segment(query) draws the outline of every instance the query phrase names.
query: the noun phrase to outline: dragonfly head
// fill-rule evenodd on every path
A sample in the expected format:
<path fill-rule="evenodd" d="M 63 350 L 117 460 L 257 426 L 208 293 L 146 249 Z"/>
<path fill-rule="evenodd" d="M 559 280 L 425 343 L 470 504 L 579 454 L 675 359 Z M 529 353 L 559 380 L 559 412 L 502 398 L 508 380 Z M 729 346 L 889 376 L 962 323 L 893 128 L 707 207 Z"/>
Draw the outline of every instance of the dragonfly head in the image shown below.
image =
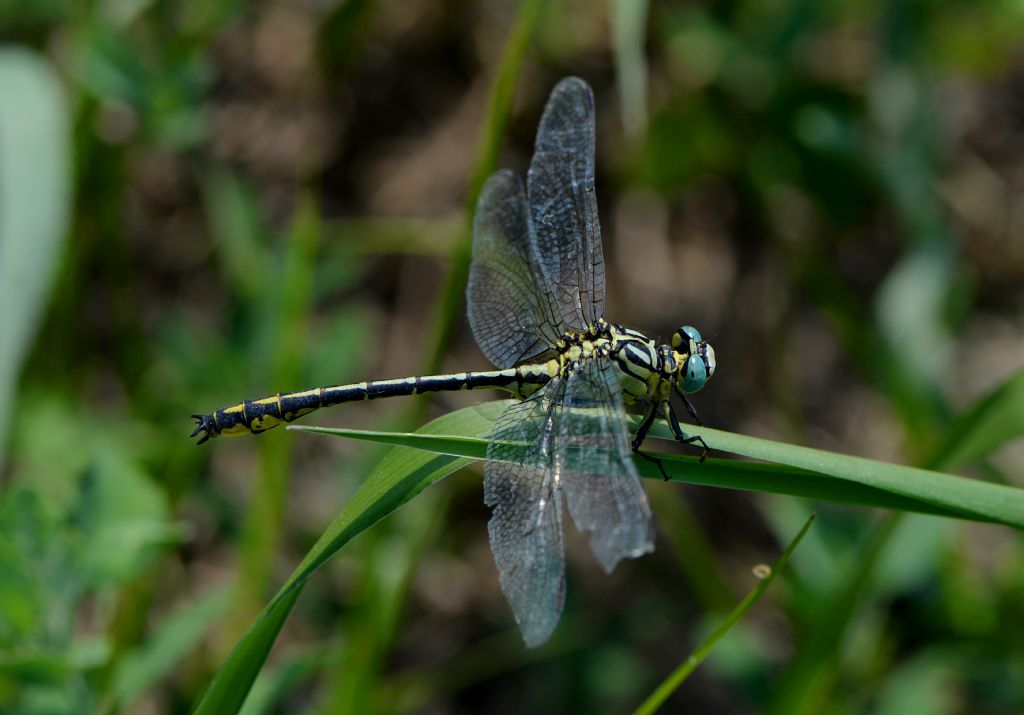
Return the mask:
<path fill-rule="evenodd" d="M 676 380 L 677 387 L 685 394 L 694 393 L 701 390 L 714 373 L 716 365 L 715 354 L 713 347 L 702 339 L 700 332 L 692 326 L 683 326 L 675 332 L 672 338 L 672 348 L 686 358 L 678 363 L 679 367 L 677 371 Z"/>

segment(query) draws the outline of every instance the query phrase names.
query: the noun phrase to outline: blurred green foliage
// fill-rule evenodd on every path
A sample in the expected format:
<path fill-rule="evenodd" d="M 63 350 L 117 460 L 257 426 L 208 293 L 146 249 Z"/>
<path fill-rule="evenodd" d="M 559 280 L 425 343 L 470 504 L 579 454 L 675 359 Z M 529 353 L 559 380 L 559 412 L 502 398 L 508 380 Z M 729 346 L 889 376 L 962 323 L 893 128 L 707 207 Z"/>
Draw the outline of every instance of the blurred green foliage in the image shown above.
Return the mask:
<path fill-rule="evenodd" d="M 1024 241 L 1024 172 L 1024 12 L 1018 2 L 635 3 L 348 2 L 129 0 L 76 3 L 0 0 L 0 677 L 0 712 L 186 712 L 196 704 L 243 631 L 380 460 L 382 452 L 287 432 L 193 448 L 187 416 L 249 395 L 445 366 L 482 367 L 461 315 L 467 201 L 493 164 L 524 168 L 541 104 L 557 78 L 576 73 L 594 84 L 599 115 L 598 186 L 609 268 L 611 317 L 658 334 L 690 322 L 714 337 L 720 372 L 698 405 L 707 425 L 1021 485 Z M 539 652 L 523 651 L 492 571 L 478 481 L 473 471 L 435 486 L 349 544 L 308 585 L 246 704 L 246 712 L 620 712 L 638 705 L 754 583 L 751 566 L 773 561 L 813 508 L 819 518 L 766 598 L 668 702 L 668 710 L 733 713 L 1013 713 L 1024 709 L 1024 549 L 1011 529 L 705 488 L 649 484 L 662 533 L 657 553 L 605 576 L 571 543 L 569 604 L 555 640 Z M 428 402 L 368 404 L 323 419 L 361 428 L 419 425 Z M 466 404 L 453 395 L 433 402 L 435 415 Z"/>

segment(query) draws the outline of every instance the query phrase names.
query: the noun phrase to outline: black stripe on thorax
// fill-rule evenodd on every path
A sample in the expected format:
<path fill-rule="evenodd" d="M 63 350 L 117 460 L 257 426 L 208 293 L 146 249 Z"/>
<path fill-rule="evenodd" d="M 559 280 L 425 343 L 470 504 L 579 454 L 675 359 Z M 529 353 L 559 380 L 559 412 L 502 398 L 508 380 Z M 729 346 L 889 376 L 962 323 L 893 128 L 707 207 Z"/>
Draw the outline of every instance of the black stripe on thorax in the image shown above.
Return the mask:
<path fill-rule="evenodd" d="M 626 359 L 632 364 L 652 372 L 657 370 L 657 355 L 652 353 L 648 344 L 635 340 L 628 340 L 618 342 L 623 349 Z"/>
<path fill-rule="evenodd" d="M 635 368 L 640 368 L 648 373 L 656 371 L 657 367 L 644 358 L 649 357 L 649 352 L 644 348 L 645 344 L 638 340 L 620 340 L 616 344 L 618 348 L 611 353 L 616 362 L 623 371 L 632 377 L 642 382 L 646 382 L 650 374 L 639 373 Z"/>
<path fill-rule="evenodd" d="M 650 340 L 647 336 L 640 332 L 633 329 L 624 327 L 620 325 L 614 326 L 615 333 L 628 339 L 635 339 L 644 342 Z"/>
<path fill-rule="evenodd" d="M 634 366 L 629 361 L 622 358 L 619 352 L 611 354 L 619 368 L 628 375 L 641 382 L 646 382 L 647 376 L 639 374 L 634 370 Z"/>

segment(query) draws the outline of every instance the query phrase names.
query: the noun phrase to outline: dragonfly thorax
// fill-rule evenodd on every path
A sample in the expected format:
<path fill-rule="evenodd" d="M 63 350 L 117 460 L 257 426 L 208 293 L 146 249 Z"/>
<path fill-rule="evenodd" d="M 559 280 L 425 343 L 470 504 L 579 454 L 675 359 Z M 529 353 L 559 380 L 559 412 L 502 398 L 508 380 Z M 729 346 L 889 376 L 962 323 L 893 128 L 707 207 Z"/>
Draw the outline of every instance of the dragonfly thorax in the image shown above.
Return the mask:
<path fill-rule="evenodd" d="M 715 370 L 714 350 L 701 337 L 697 330 L 689 326 L 680 329 L 673 337 L 672 344 L 660 344 L 638 331 L 599 319 L 585 330 L 566 333 L 558 343 L 557 372 L 564 375 L 573 370 L 584 359 L 611 359 L 619 369 L 619 380 L 624 400 L 627 404 L 639 401 L 659 401 L 667 399 L 673 386 L 687 394 L 700 390 Z"/>

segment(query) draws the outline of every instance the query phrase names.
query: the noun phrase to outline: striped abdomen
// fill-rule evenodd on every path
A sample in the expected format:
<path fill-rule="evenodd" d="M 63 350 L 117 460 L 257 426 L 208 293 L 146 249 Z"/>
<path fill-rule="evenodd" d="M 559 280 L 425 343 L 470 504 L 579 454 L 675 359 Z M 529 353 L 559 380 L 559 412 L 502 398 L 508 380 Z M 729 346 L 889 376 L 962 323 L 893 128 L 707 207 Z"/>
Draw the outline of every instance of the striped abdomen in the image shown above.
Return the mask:
<path fill-rule="evenodd" d="M 528 365 L 502 370 L 413 377 L 390 380 L 381 380 L 316 388 L 304 391 L 279 393 L 268 397 L 249 400 L 202 415 L 192 415 L 198 422 L 192 436 L 205 433 L 198 443 L 219 435 L 237 435 L 262 432 L 284 423 L 289 422 L 320 408 L 352 401 L 419 394 L 431 392 L 482 389 L 505 389 L 521 394 L 523 386 L 536 386 L 548 382 L 557 370 L 557 362 L 542 365 Z"/>

